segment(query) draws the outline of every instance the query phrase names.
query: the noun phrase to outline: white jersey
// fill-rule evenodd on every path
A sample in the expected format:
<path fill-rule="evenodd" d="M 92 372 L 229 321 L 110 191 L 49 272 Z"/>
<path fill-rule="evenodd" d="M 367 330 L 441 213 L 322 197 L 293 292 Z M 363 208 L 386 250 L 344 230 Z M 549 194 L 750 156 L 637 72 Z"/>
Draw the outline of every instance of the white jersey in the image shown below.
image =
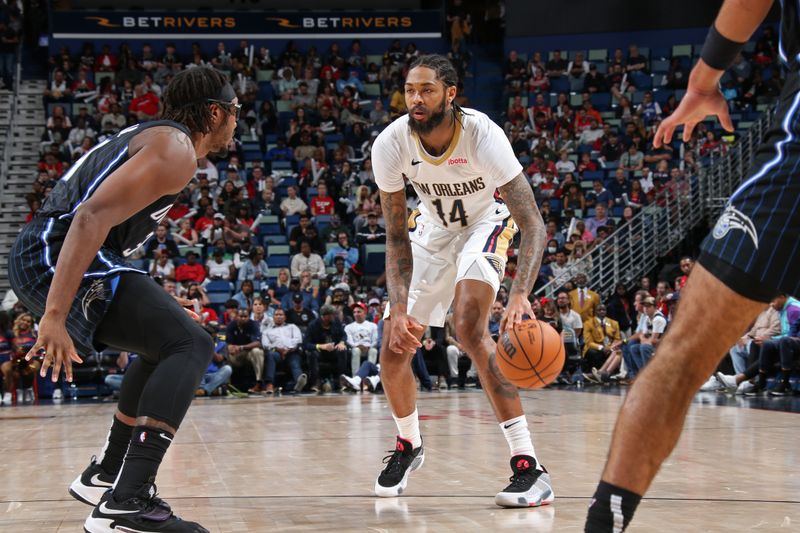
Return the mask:
<path fill-rule="evenodd" d="M 375 179 L 380 189 L 386 192 L 397 192 L 405 187 L 405 178 L 410 181 L 421 201 L 419 211 L 434 224 L 450 230 L 457 230 L 477 223 L 496 209 L 494 196 L 497 188 L 509 182 L 521 173 L 522 169 L 503 130 L 484 114 L 472 109 L 464 109 L 457 122 L 455 133 L 447 151 L 439 157 L 433 157 L 426 152 L 417 135 L 410 130 L 407 115 L 398 118 L 377 137 L 371 151 Z"/>

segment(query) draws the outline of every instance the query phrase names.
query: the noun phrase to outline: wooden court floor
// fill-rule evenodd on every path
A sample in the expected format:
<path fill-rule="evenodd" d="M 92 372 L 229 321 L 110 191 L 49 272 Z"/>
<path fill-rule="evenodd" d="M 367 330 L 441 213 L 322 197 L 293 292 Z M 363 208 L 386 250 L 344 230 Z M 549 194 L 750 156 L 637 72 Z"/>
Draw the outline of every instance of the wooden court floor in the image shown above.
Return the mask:
<path fill-rule="evenodd" d="M 159 473 L 159 491 L 179 515 L 199 522 L 214 532 L 311 531 L 551 531 L 582 532 L 586 509 L 600 473 L 621 396 L 556 390 L 522 393 L 539 458 L 551 473 L 556 497 L 554 506 L 510 511 L 494 506 L 493 497 L 510 476 L 508 449 L 481 391 L 424 393 L 418 402 L 426 448 L 426 465 L 410 478 L 407 495 L 393 500 L 376 499 L 371 492 L 385 450 L 392 448 L 395 429 L 383 395 L 340 395 L 238 399 L 206 399 L 195 401 Z M 711 396 L 694 402 L 680 442 L 637 513 L 631 532 L 750 531 L 800 531 L 800 419 L 797 414 L 722 405 Z M 69 498 L 66 487 L 100 448 L 115 406 L 111 402 L 0 408 L 0 532 L 79 532 L 90 508 Z"/>

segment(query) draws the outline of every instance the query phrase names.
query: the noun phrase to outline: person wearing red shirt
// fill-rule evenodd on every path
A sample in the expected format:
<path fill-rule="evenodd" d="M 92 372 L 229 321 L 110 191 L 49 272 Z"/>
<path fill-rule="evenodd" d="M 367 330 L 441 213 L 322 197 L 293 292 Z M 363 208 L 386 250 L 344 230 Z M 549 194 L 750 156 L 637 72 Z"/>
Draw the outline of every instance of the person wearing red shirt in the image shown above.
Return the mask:
<path fill-rule="evenodd" d="M 160 100 L 154 93 L 148 92 L 143 84 L 137 84 L 134 89 L 134 97 L 131 102 L 129 108 L 129 113 L 135 115 L 139 121 L 153 120 L 159 116 L 162 108 Z"/>
<path fill-rule="evenodd" d="M 117 67 L 118 61 L 117 57 L 111 53 L 110 45 L 104 45 L 102 49 L 102 53 L 98 56 L 94 64 L 95 71 L 108 72 L 115 72 Z"/>
<path fill-rule="evenodd" d="M 311 211 L 313 216 L 324 215 L 332 215 L 334 211 L 335 201 L 328 195 L 327 186 L 324 182 L 319 182 L 317 190 L 318 195 L 311 199 L 310 204 Z"/>
<path fill-rule="evenodd" d="M 243 225 L 250 228 L 254 225 L 254 219 L 250 213 L 250 210 L 246 203 L 239 206 L 237 213 L 236 219 L 237 225 Z"/>
<path fill-rule="evenodd" d="M 677 290 L 682 290 L 687 281 L 689 275 L 694 265 L 694 260 L 689 256 L 685 256 L 680 259 L 680 263 L 679 263 L 682 274 L 678 279 L 678 285 Z"/>
<path fill-rule="evenodd" d="M 527 118 L 527 112 L 526 107 L 522 105 L 521 96 L 517 95 L 513 98 L 513 102 L 509 108 L 507 114 L 508 120 L 512 122 L 521 121 L 525 121 Z"/>
<path fill-rule="evenodd" d="M 580 132 L 591 125 L 591 119 L 594 118 L 599 126 L 603 126 L 603 119 L 599 112 L 593 109 L 592 104 L 590 100 L 584 100 L 582 109 L 576 113 L 575 124 L 576 132 Z"/>
<path fill-rule="evenodd" d="M 577 171 L 581 174 L 586 171 L 596 171 L 598 168 L 596 163 L 591 160 L 591 154 L 588 152 L 583 152 L 580 157 L 580 160 L 577 167 Z"/>
<path fill-rule="evenodd" d="M 180 282 L 193 281 L 201 284 L 205 279 L 205 269 L 202 264 L 197 262 L 197 253 L 193 251 L 189 251 L 186 255 L 187 263 L 178 266 L 175 271 L 176 281 Z"/>
<path fill-rule="evenodd" d="M 44 155 L 44 161 L 40 161 L 38 165 L 38 170 L 46 172 L 51 179 L 58 179 L 64 174 L 64 166 L 62 162 L 56 158 L 55 154 L 49 152 Z"/>
<path fill-rule="evenodd" d="M 213 225 L 213 220 L 215 212 L 213 206 L 209 205 L 197 220 L 194 227 L 197 232 L 202 234 L 207 228 Z"/>
<path fill-rule="evenodd" d="M 534 104 L 532 107 L 532 116 L 536 116 L 538 113 L 542 113 L 547 121 L 552 120 L 553 113 L 552 109 L 545 101 L 544 95 L 540 93 L 536 95 Z"/>

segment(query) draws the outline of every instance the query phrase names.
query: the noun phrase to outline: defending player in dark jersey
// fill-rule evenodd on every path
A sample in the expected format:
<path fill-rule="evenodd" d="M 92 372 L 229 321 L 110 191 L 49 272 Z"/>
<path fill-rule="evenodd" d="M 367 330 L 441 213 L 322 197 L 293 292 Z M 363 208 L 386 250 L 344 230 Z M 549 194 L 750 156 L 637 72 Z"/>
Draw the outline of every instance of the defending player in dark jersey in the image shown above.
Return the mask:
<path fill-rule="evenodd" d="M 164 120 L 134 126 L 103 142 L 81 158 L 59 182 L 31 223 L 22 230 L 13 247 L 9 264 L 9 276 L 14 292 L 29 309 L 42 316 L 37 343 L 26 356 L 43 355 L 42 376 L 52 367 L 52 380 L 56 381 L 63 366 L 68 381 L 72 380 L 72 361 L 81 362 L 79 355 L 108 346 L 140 354 L 125 374 L 117 410 L 99 462 L 93 462 L 70 486 L 72 496 L 95 507 L 83 526 L 90 533 L 121 531 L 154 532 L 207 532 L 201 525 L 176 518 L 167 504 L 156 497 L 154 481 L 159 466 L 189 406 L 214 351 L 211 339 L 182 306 L 142 272 L 132 266 L 124 259 L 149 238 L 195 172 L 197 159 L 224 149 L 233 137 L 239 108 L 234 90 L 221 74 L 211 69 L 197 68 L 178 73 L 164 92 Z"/>
<path fill-rule="evenodd" d="M 800 287 L 798 232 L 800 228 L 800 182 L 794 174 L 800 158 L 798 115 L 800 108 L 800 49 L 797 2 L 782 2 L 781 39 L 778 52 L 788 72 L 773 129 L 768 132 L 742 185 L 734 192 L 712 233 L 703 242 L 701 255 L 682 292 L 680 310 L 648 366 L 637 378 L 621 409 L 604 473 L 590 506 L 585 531 L 593 533 L 620 532 L 628 525 L 640 500 L 678 439 L 691 399 L 707 376 L 713 373 L 720 359 L 773 298 L 781 293 L 796 294 Z M 656 148 L 672 139 L 675 128 L 684 124 L 683 141 L 688 141 L 695 126 L 709 115 L 716 115 L 726 130 L 733 130 L 728 108 L 719 88 L 719 80 L 771 8 L 773 0 L 726 0 L 708 36 L 699 61 L 691 72 L 687 92 L 676 112 L 661 123 L 653 141 Z M 714 312 L 707 312 L 712 301 Z"/>

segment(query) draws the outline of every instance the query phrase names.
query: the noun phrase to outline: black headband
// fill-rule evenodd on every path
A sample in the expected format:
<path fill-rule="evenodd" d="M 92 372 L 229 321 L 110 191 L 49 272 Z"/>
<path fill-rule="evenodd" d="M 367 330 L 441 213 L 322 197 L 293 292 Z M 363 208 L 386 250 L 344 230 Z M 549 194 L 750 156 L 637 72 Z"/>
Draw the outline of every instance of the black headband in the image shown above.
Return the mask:
<path fill-rule="evenodd" d="M 216 99 L 223 102 L 232 102 L 236 98 L 236 94 L 231 84 L 226 82 L 222 87 Z"/>

